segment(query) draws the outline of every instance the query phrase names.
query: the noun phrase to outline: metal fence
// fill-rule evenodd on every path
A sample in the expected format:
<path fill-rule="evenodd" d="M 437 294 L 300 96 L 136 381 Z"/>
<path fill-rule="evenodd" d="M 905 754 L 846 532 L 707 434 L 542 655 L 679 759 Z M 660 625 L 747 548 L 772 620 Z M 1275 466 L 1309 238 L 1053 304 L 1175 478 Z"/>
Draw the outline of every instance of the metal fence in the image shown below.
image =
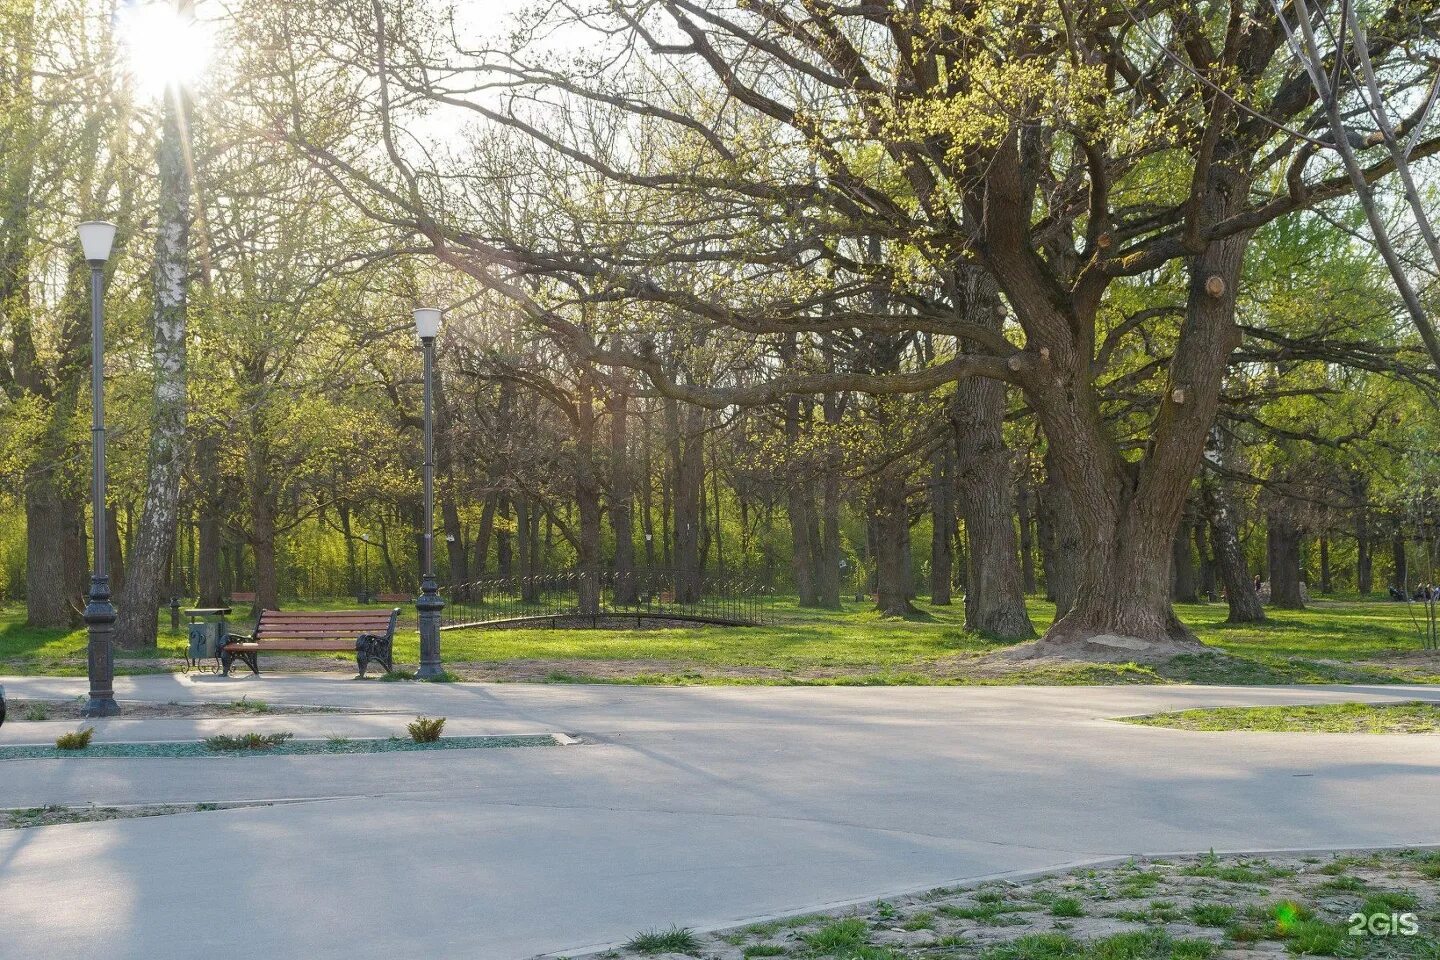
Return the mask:
<path fill-rule="evenodd" d="M 645 621 L 695 622 L 743 626 L 774 623 L 772 593 L 759 578 L 743 573 L 678 571 L 674 569 L 646 569 L 623 573 L 610 570 L 583 570 L 578 569 L 525 576 L 496 576 L 441 588 L 446 605 L 442 615 L 442 629 L 530 624 L 561 627 L 641 625 Z"/>

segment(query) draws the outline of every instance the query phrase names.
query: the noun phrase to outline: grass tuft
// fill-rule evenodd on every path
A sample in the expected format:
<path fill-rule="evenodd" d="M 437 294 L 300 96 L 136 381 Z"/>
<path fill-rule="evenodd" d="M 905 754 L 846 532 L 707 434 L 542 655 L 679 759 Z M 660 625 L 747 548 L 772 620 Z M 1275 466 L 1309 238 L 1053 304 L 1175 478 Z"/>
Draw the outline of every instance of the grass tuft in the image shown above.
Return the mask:
<path fill-rule="evenodd" d="M 420 716 L 406 726 L 412 739 L 418 743 L 431 743 L 439 741 L 446 722 L 445 717 L 431 718 Z"/>
<path fill-rule="evenodd" d="M 58 737 L 55 742 L 56 749 L 69 750 L 76 751 L 85 749 L 90 745 L 94 731 L 94 727 L 85 727 L 80 730 L 64 734 Z"/>
<path fill-rule="evenodd" d="M 638 932 L 625 946 L 632 951 L 643 953 L 663 953 L 667 952 L 694 953 L 700 949 L 700 941 L 690 929 L 673 926 L 666 930 L 653 930 Z"/>
<path fill-rule="evenodd" d="M 804 940 L 811 950 L 818 953 L 835 953 L 839 951 L 852 951 L 864 945 L 868 937 L 868 930 L 864 921 L 858 918 L 847 918 L 830 923 L 816 931 L 805 936 Z"/>
<path fill-rule="evenodd" d="M 1081 902 L 1078 898 L 1070 897 L 1059 897 L 1052 902 L 1050 910 L 1052 916 L 1064 918 L 1074 918 L 1083 916 L 1085 911 Z"/>
<path fill-rule="evenodd" d="M 220 752 L 247 751 L 262 751 L 276 747 L 292 739 L 294 734 L 286 732 L 266 734 L 250 732 L 237 736 L 221 734 L 206 738 L 202 741 L 209 750 Z"/>

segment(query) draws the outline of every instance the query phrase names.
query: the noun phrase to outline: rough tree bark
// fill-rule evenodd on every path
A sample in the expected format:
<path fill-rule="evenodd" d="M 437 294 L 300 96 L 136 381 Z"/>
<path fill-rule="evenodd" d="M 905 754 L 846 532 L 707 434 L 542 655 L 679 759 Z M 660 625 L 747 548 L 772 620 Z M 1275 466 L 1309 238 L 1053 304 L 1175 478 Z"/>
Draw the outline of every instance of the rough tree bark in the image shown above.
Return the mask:
<path fill-rule="evenodd" d="M 910 602 L 911 574 L 906 547 L 909 537 L 908 470 L 903 460 L 890 462 L 877 474 L 871 506 L 871 524 L 873 532 L 873 548 L 876 565 L 876 608 L 882 615 L 907 617 L 920 613 Z"/>
<path fill-rule="evenodd" d="M 1042 560 L 1046 581 L 1046 597 L 1056 605 L 1057 617 L 1069 611 L 1074 603 L 1078 588 L 1079 543 L 1080 535 L 1071 499 L 1062 482 L 1055 472 L 1049 452 L 1045 457 L 1045 478 L 1042 484 L 1039 502 Z"/>
<path fill-rule="evenodd" d="M 1034 538 L 1033 495 L 1028 478 L 1023 472 L 1016 489 L 1016 501 L 1019 529 L 1019 538 L 1022 581 L 1022 589 L 1027 596 L 1035 593 L 1037 584 L 1034 554 Z"/>
<path fill-rule="evenodd" d="M 154 253 L 154 297 L 151 356 L 153 377 L 146 493 L 124 589 L 118 594 L 115 642 L 128 650 L 155 646 L 157 639 L 157 612 L 170 590 L 165 574 L 166 560 L 174 546 L 181 475 L 186 454 L 187 386 L 186 361 L 186 322 L 189 275 L 189 246 L 191 194 L 186 95 L 178 85 L 171 86 L 165 97 L 163 131 L 156 158 L 160 174 L 158 224 Z M 193 3 L 183 0 L 178 6 L 178 16 L 193 18 Z"/>
<path fill-rule="evenodd" d="M 1010 640 L 1029 638 L 1035 633 L 1026 609 L 1012 501 L 1011 454 L 1004 442 L 1002 428 L 1005 409 L 1005 384 L 992 380 L 975 379 L 959 383 L 948 411 L 955 441 L 959 512 L 964 521 L 968 544 L 968 565 L 965 583 L 965 620 L 967 628 L 994 637 Z"/>
<path fill-rule="evenodd" d="M 930 501 L 932 520 L 930 579 L 930 596 L 932 605 L 951 605 L 951 586 L 953 579 L 953 546 L 956 524 L 954 485 L 954 451 L 953 440 L 948 439 L 937 447 L 931 458 Z"/>
<path fill-rule="evenodd" d="M 1276 507 L 1267 514 L 1267 543 L 1270 567 L 1271 606 L 1281 609 L 1304 609 L 1304 602 L 1300 591 L 1301 573 L 1301 544 L 1303 532 L 1283 507 Z"/>

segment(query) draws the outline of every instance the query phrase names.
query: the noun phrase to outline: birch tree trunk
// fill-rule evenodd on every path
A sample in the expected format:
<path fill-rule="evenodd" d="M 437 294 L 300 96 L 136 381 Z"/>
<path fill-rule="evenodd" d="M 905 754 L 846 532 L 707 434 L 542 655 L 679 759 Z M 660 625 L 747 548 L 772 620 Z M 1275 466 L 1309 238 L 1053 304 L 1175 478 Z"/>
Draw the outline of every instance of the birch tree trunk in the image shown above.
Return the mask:
<path fill-rule="evenodd" d="M 150 443 L 147 460 L 147 491 L 123 590 L 119 593 L 115 637 L 118 645 L 128 649 L 153 647 L 157 639 L 157 610 L 167 595 L 166 560 L 173 547 L 184 457 L 187 408 L 186 354 L 186 320 L 189 277 L 190 185 L 185 94 L 177 86 L 166 93 L 163 132 L 157 155 L 160 178 L 158 224 L 154 254 L 154 296 L 151 355 L 153 376 Z M 181 16 L 193 16 L 193 4 L 181 3 Z"/>

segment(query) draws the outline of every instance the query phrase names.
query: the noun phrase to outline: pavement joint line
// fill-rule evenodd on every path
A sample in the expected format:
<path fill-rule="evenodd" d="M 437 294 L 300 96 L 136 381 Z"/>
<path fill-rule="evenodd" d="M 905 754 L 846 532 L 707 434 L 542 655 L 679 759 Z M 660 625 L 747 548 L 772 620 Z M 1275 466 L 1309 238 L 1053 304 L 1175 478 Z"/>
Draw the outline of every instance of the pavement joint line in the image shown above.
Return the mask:
<path fill-rule="evenodd" d="M 1234 850 L 1171 851 L 1158 853 L 1109 854 L 1037 868 L 1000 872 L 891 890 L 860 897 L 827 902 L 809 907 L 741 918 L 716 924 L 691 927 L 697 933 L 710 933 L 820 913 L 827 913 L 881 900 L 915 895 L 938 889 L 966 890 L 997 881 L 1013 885 L 1061 873 L 1084 869 L 1104 869 L 1136 859 L 1154 860 L 1213 855 L 1231 857 L 1301 856 L 1348 853 L 1359 854 L 1411 850 L 1440 850 L 1440 841 L 1426 841 L 1417 843 L 1364 846 L 1281 848 Z M 624 948 L 628 941 L 621 940 L 598 944 L 588 944 L 542 954 L 535 960 L 581 960 Z"/>

